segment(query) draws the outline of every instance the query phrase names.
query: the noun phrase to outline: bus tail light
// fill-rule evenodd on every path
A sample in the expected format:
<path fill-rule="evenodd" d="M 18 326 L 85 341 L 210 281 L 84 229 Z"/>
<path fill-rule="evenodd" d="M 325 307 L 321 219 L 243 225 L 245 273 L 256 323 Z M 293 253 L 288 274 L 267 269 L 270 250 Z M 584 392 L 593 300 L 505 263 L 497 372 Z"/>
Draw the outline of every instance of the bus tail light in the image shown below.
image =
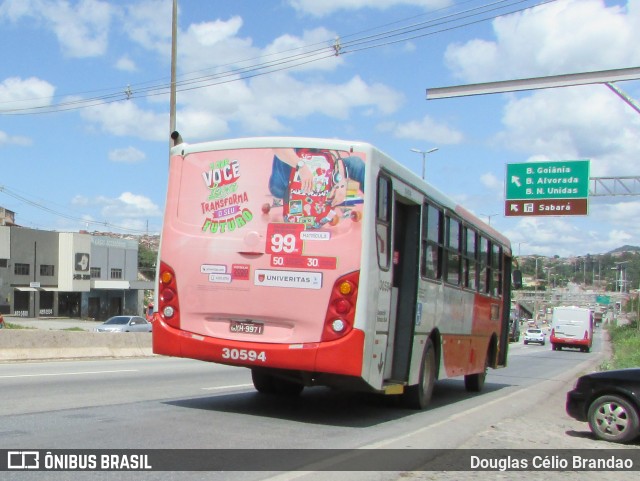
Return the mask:
<path fill-rule="evenodd" d="M 175 328 L 179 328 L 180 324 L 179 307 L 177 291 L 177 283 L 174 270 L 167 263 L 161 262 L 160 268 L 159 287 L 158 295 L 160 307 L 159 311 L 166 323 Z"/>
<path fill-rule="evenodd" d="M 333 287 L 327 310 L 321 341 L 330 341 L 338 339 L 349 333 L 352 329 L 355 317 L 355 308 L 357 297 L 359 278 L 359 270 L 337 279 Z"/>

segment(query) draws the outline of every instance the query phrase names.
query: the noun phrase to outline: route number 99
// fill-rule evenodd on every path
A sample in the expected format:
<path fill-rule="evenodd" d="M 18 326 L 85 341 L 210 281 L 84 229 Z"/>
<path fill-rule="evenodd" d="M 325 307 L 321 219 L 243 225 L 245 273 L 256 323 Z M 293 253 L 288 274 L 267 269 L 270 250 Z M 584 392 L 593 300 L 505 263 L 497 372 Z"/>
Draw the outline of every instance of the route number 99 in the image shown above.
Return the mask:
<path fill-rule="evenodd" d="M 282 252 L 288 254 L 293 253 L 296 249 L 296 236 L 293 234 L 286 234 L 274 233 L 271 238 L 271 252 L 278 253 Z"/>

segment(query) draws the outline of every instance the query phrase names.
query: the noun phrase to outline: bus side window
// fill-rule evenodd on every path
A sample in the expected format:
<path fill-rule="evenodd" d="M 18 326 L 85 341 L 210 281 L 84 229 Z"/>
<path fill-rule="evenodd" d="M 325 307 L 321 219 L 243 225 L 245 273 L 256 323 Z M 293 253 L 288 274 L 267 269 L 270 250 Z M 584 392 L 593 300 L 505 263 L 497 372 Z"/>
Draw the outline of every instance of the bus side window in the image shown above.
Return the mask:
<path fill-rule="evenodd" d="M 385 270 L 389 268 L 390 258 L 390 236 L 391 218 L 390 214 L 391 194 L 391 190 L 390 179 L 382 176 L 378 178 L 376 217 L 376 238 L 377 254 L 379 267 Z"/>
<path fill-rule="evenodd" d="M 446 281 L 451 284 L 457 285 L 460 283 L 461 247 L 460 224 L 457 220 L 447 216 L 447 226 L 448 224 L 446 251 L 447 251 L 446 268 Z"/>
<path fill-rule="evenodd" d="M 463 277 L 464 286 L 475 291 L 477 288 L 477 236 L 475 231 L 469 227 L 465 227 L 465 243 L 464 250 L 465 254 L 464 265 L 464 279 Z"/>
<path fill-rule="evenodd" d="M 433 279 L 440 279 L 442 276 L 442 249 L 444 238 L 444 216 L 442 212 L 434 206 L 426 203 L 423 207 L 422 232 L 422 249 L 421 272 L 422 277 Z"/>
<path fill-rule="evenodd" d="M 502 248 L 496 244 L 492 244 L 492 265 L 493 277 L 492 288 L 493 290 L 492 295 L 497 297 L 501 296 L 502 288 L 502 270 L 503 266 L 502 257 Z"/>
<path fill-rule="evenodd" d="M 489 293 L 489 272 L 490 270 L 488 266 L 489 250 L 489 244 L 488 240 L 484 237 L 480 237 L 479 260 L 479 292 L 484 294 Z"/>

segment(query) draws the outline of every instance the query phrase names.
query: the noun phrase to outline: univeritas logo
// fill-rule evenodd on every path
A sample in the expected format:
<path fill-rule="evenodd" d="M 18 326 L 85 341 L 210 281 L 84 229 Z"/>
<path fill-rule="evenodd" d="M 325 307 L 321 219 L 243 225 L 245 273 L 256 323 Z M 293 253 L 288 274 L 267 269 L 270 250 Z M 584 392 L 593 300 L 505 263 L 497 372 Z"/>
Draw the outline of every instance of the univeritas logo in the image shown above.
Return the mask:
<path fill-rule="evenodd" d="M 282 287 L 287 288 L 312 289 L 322 289 L 322 273 L 316 272 L 282 271 L 257 269 L 254 274 L 254 284 L 257 286 Z"/>

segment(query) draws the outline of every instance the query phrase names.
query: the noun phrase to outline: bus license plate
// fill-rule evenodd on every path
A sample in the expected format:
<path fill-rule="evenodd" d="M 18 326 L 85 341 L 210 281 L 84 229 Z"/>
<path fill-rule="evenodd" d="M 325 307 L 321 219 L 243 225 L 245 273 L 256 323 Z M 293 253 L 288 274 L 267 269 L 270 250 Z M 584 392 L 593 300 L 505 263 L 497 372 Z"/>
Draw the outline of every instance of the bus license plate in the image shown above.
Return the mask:
<path fill-rule="evenodd" d="M 234 333 L 262 334 L 263 334 L 264 325 L 262 323 L 258 323 L 250 321 L 230 321 L 230 331 Z"/>

